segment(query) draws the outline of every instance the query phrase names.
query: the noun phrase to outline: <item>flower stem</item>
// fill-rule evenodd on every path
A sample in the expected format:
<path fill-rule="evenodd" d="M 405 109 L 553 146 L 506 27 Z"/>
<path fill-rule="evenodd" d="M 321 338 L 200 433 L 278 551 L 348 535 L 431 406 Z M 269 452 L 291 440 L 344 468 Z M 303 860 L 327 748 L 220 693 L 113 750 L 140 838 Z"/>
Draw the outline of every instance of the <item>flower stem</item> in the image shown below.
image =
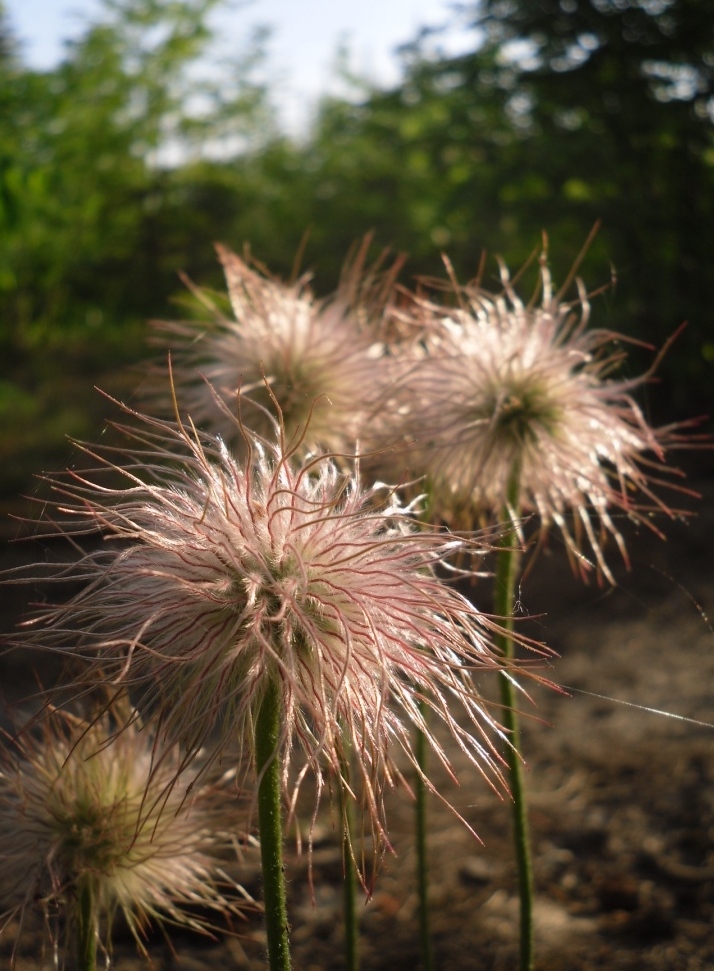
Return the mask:
<path fill-rule="evenodd" d="M 420 729 L 416 730 L 415 753 L 418 766 L 421 772 L 417 771 L 415 781 L 416 811 L 417 875 L 419 906 L 419 920 L 422 966 L 423 971 L 433 971 L 433 954 L 430 927 L 430 918 L 428 898 L 428 876 L 426 814 L 426 804 L 427 790 L 423 776 L 426 768 L 427 746 L 426 734 Z M 423 700 L 419 702 L 420 712 L 425 719 L 428 715 L 429 708 Z"/>
<path fill-rule="evenodd" d="M 357 877 L 352 845 L 353 817 L 349 795 L 341 784 L 339 788 L 343 830 L 342 843 L 343 865 L 343 899 L 345 934 L 345 963 L 346 971 L 358 971 L 359 965 L 358 938 L 358 922 L 356 914 L 356 897 Z M 347 784 L 349 784 L 350 770 L 349 747 L 341 757 L 342 770 Z M 345 740 L 346 747 L 350 744 Z"/>
<path fill-rule="evenodd" d="M 532 864 L 518 716 L 516 709 L 516 694 L 512 678 L 507 670 L 502 670 L 499 676 L 503 711 L 502 720 L 510 741 L 505 753 L 509 769 L 513 814 L 513 828 L 519 880 L 520 914 L 520 971 L 534 971 L 533 912 L 534 894 Z M 506 632 L 494 638 L 506 662 L 514 658 L 513 615 L 514 596 L 520 564 L 515 530 L 511 529 L 501 539 L 497 560 L 494 610 Z M 517 476 L 513 477 L 511 498 L 517 498 Z M 510 503 L 511 510 L 518 506 L 515 501 Z"/>
<path fill-rule="evenodd" d="M 283 864 L 282 813 L 281 803 L 280 762 L 278 755 L 278 747 L 282 715 L 278 685 L 274 680 L 269 686 L 260 706 L 256 721 L 256 765 L 259 779 L 258 796 L 258 809 L 263 887 L 269 963 L 270 971 L 289 971 L 291 966 L 288 927 L 286 893 Z"/>
<path fill-rule="evenodd" d="M 78 890 L 77 946 L 78 950 L 78 971 L 96 971 L 96 938 L 97 932 L 93 893 L 90 880 L 85 878 L 81 883 Z"/>

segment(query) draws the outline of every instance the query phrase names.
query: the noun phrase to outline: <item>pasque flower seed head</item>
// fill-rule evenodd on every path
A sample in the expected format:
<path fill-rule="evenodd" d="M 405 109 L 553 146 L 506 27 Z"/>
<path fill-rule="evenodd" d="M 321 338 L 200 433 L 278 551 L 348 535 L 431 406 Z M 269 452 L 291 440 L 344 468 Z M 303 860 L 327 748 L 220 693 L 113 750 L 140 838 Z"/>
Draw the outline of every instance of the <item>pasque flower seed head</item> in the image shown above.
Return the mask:
<path fill-rule="evenodd" d="M 513 520 L 535 513 L 543 529 L 554 523 L 560 529 L 568 551 L 583 570 L 588 568 L 588 555 L 594 556 L 598 570 L 611 577 L 602 549 L 605 536 L 613 537 L 626 559 L 624 540 L 612 515 L 614 509 L 650 526 L 650 511 L 671 512 L 650 486 L 651 466 L 672 473 L 664 460 L 665 447 L 678 442 L 676 428 L 652 429 L 631 394 L 644 379 L 619 380 L 611 376 L 623 353 L 613 345 L 620 335 L 587 328 L 590 307 L 582 285 L 576 303 L 565 302 L 554 292 L 544 253 L 540 263 L 540 303 L 524 305 L 502 266 L 503 292 L 494 296 L 477 287 L 456 287 L 459 306 L 449 309 L 425 299 L 416 301 L 426 336 L 403 392 L 406 434 L 412 441 L 412 471 L 428 476 L 434 511 L 449 521 L 464 522 L 479 516 L 499 520 L 504 514 Z"/>
<path fill-rule="evenodd" d="M 273 397 L 281 410 L 288 442 L 296 435 L 306 445 L 353 454 L 363 429 L 378 418 L 390 363 L 382 337 L 382 322 L 394 271 L 382 277 L 375 271 L 363 271 L 368 239 L 348 265 L 335 295 L 319 301 L 310 291 L 305 277 L 289 285 L 262 274 L 224 246 L 217 249 L 224 268 L 233 316 L 220 311 L 204 291 L 194 290 L 210 311 L 210 321 L 154 322 L 158 343 L 171 351 L 176 379 L 186 409 L 199 428 L 219 433 L 235 450 L 244 447 L 237 423 L 230 418 L 240 410 L 242 423 L 270 438 L 275 411 Z M 172 404 L 155 383 L 149 386 L 168 415 Z M 216 392 L 227 407 L 217 408 Z"/>
<path fill-rule="evenodd" d="M 30 628 L 35 641 L 89 656 L 101 673 L 134 689 L 142 714 L 157 716 L 160 737 L 193 753 L 206 744 L 218 755 L 237 742 L 243 755 L 251 756 L 257 712 L 268 686 L 278 684 L 284 721 L 279 749 L 286 791 L 296 794 L 298 782 L 290 782 L 290 761 L 302 751 L 302 773 L 312 768 L 320 782 L 326 765 L 339 777 L 345 737 L 359 765 L 371 819 L 379 825 L 381 790 L 393 771 L 391 754 L 394 745 L 414 761 L 410 738 L 411 723 L 426 731 L 441 760 L 448 765 L 448 756 L 420 710 L 421 699 L 441 718 L 461 747 L 482 771 L 499 774 L 500 760 L 489 738 L 498 729 L 472 684 L 473 671 L 491 671 L 501 666 L 488 641 L 492 624 L 467 599 L 436 576 L 435 567 L 454 554 L 478 551 L 477 544 L 438 530 L 416 529 L 410 514 L 383 485 L 365 489 L 356 474 L 342 472 L 328 456 L 299 457 L 278 432 L 271 443 L 244 429 L 246 458 L 239 463 L 220 440 L 189 427 L 134 415 L 140 427 L 122 429 L 134 442 L 118 459 L 115 452 L 84 449 L 101 463 L 95 472 L 71 472 L 66 482 L 58 482 L 60 516 L 76 518 L 75 531 L 102 531 L 104 548 L 87 554 L 71 573 L 85 585 L 67 604 L 43 611 Z M 102 481 L 101 467 L 124 478 L 124 485 Z M 454 703 L 466 713 L 467 723 L 456 718 Z"/>
<path fill-rule="evenodd" d="M 3 751 L 0 772 L 0 881 L 7 917 L 40 903 L 48 916 L 56 912 L 64 916 L 70 951 L 83 893 L 91 894 L 96 921 L 95 929 L 109 952 L 112 920 L 121 911 L 142 952 L 146 927 L 153 922 L 188 925 L 195 930 L 208 930 L 211 924 L 197 914 L 196 907 L 226 916 L 238 912 L 236 893 L 227 895 L 219 858 L 231 846 L 226 831 L 230 820 L 227 790 L 196 780 L 196 773 L 188 769 L 176 783 L 181 757 L 177 750 L 165 751 L 157 764 L 152 735 L 134 718 L 117 734 L 118 720 L 109 711 L 87 721 L 60 710 L 50 710 L 35 727 L 26 729 Z"/>

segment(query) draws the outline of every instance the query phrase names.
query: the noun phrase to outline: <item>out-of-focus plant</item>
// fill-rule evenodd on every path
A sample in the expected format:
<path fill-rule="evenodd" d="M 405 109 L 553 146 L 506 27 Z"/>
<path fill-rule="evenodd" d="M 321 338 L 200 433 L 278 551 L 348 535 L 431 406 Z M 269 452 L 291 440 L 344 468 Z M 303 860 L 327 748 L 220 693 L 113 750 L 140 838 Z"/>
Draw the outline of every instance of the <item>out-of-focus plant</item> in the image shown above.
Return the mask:
<path fill-rule="evenodd" d="M 13 916 L 23 918 L 31 908 L 38 906 L 53 937 L 60 967 L 95 971 L 98 948 L 110 959 L 115 915 L 122 914 L 142 954 L 147 955 L 144 940 L 149 926 L 157 922 L 209 933 L 214 922 L 199 913 L 201 909 L 216 916 L 215 923 L 240 913 L 249 897 L 222 872 L 226 857 L 233 849 L 237 821 L 230 805 L 237 799 L 224 785 L 210 784 L 193 769 L 180 775 L 182 756 L 177 748 L 166 751 L 157 762 L 153 736 L 133 717 L 124 725 L 128 713 L 125 702 L 86 720 L 59 709 L 48 710 L 39 724 L 25 729 L 3 749 L 0 765 L 0 878 L 3 890 L 4 927 Z M 23 945 L 20 932 L 16 949 Z"/>
<path fill-rule="evenodd" d="M 389 308 L 399 260 L 382 273 L 384 258 L 368 269 L 364 268 L 371 241 L 367 236 L 347 261 L 337 291 L 321 301 L 311 293 L 305 276 L 288 285 L 263 273 L 220 244 L 217 251 L 226 276 L 230 305 L 227 309 L 210 292 L 191 287 L 204 312 L 197 320 L 153 321 L 159 348 L 170 352 L 174 377 L 181 390 L 182 404 L 197 426 L 217 433 L 236 452 L 245 452 L 245 437 L 235 416 L 255 432 L 268 437 L 273 433 L 275 404 L 279 408 L 287 442 L 302 440 L 302 447 L 354 455 L 361 440 L 375 440 L 374 426 L 381 424 L 391 394 L 392 360 L 388 345 Z M 165 364 L 163 359 L 144 390 L 154 413 L 171 415 L 174 405 L 165 377 Z"/>

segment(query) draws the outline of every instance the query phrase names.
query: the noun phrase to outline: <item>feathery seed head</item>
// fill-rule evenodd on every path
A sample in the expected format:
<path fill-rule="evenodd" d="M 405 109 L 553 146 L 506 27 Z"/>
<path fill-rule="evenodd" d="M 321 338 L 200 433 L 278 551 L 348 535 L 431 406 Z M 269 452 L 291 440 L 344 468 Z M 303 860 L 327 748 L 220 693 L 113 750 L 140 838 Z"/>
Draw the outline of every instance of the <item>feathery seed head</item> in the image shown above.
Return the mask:
<path fill-rule="evenodd" d="M 460 549 L 466 556 L 473 544 L 435 530 L 416 530 L 408 510 L 383 486 L 364 490 L 356 476 L 340 472 L 328 456 L 299 460 L 281 444 L 268 444 L 245 430 L 248 459 L 239 465 L 220 440 L 167 422 L 143 418 L 144 428 L 130 434 L 143 446 L 127 453 L 126 467 L 114 466 L 111 454 L 90 453 L 126 477 L 126 488 L 98 485 L 91 474 L 72 473 L 59 508 L 78 519 L 80 529 L 102 531 L 109 547 L 89 554 L 76 567 L 86 586 L 72 600 L 39 616 L 31 636 L 41 643 L 78 650 L 98 659 L 100 669 L 138 689 L 137 702 L 143 713 L 157 712 L 162 736 L 193 751 L 210 742 L 216 754 L 235 740 L 249 756 L 257 712 L 268 685 L 279 684 L 284 722 L 279 753 L 286 789 L 294 797 L 305 770 L 313 769 L 320 785 L 325 764 L 339 778 L 345 737 L 359 762 L 370 818 L 379 827 L 381 788 L 392 773 L 391 749 L 395 745 L 412 761 L 409 722 L 427 732 L 442 761 L 449 759 L 419 711 L 420 698 L 436 712 L 480 769 L 498 775 L 500 760 L 489 739 L 489 731 L 499 731 L 471 683 L 471 672 L 500 666 L 489 644 L 490 623 L 461 595 L 436 577 L 434 567 Z M 303 750 L 303 766 L 294 789 L 287 776 L 296 749 Z M 459 703 L 471 722 L 468 732 L 453 714 L 453 702 Z"/>
<path fill-rule="evenodd" d="M 19 736 L 12 748 L 3 751 L 0 773 L 0 827 L 4 836 L 0 856 L 0 883 L 4 900 L 9 906 L 5 917 L 24 912 L 31 903 L 39 901 L 49 915 L 57 910 L 65 915 L 68 940 L 79 918 L 80 896 L 89 890 L 96 909 L 97 934 L 101 933 L 108 953 L 113 915 L 121 911 L 142 952 L 142 938 L 150 921 L 187 925 L 206 932 L 211 925 L 182 909 L 200 907 L 227 916 L 238 911 L 235 901 L 225 897 L 220 887 L 219 853 L 228 848 L 226 792 L 205 784 L 197 784 L 188 795 L 186 786 L 196 777 L 191 771 L 175 784 L 181 758 L 175 750 L 166 752 L 159 765 L 154 761 L 153 738 L 133 720 L 119 735 L 113 717 L 106 713 L 88 722 L 56 709 L 44 716 L 39 734 L 28 730 Z"/>
<path fill-rule="evenodd" d="M 523 305 L 502 267 L 504 291 L 494 296 L 476 287 L 458 288 L 459 308 L 452 311 L 422 299 L 419 304 L 429 335 L 419 363 L 405 386 L 409 402 L 405 427 L 414 441 L 414 471 L 428 475 L 435 509 L 448 521 L 481 516 L 519 518 L 520 514 L 536 513 L 543 529 L 555 523 L 562 532 L 568 551 L 581 568 L 587 568 L 585 537 L 601 573 L 612 578 L 603 554 L 604 536 L 613 536 L 626 560 L 624 541 L 610 514 L 613 508 L 649 525 L 646 514 L 654 508 L 672 514 L 649 486 L 647 469 L 655 460 L 663 473 L 676 471 L 664 465 L 664 447 L 678 441 L 673 428 L 651 429 L 630 393 L 642 380 L 615 380 L 609 376 L 622 356 L 612 345 L 619 335 L 587 328 L 590 304 L 580 284 L 578 301 L 569 304 L 554 293 L 544 253 L 540 263 L 541 304 Z"/>
<path fill-rule="evenodd" d="M 362 275 L 369 240 L 365 241 L 334 296 L 328 300 L 316 300 L 308 289 L 305 277 L 289 286 L 260 274 L 235 254 L 220 245 L 217 250 L 225 272 L 234 319 L 227 318 L 213 306 L 212 323 L 155 322 L 163 346 L 172 349 L 175 373 L 186 409 L 199 427 L 219 433 L 234 447 L 242 448 L 243 440 L 230 416 L 240 410 L 242 422 L 264 436 L 271 437 L 275 398 L 281 410 L 288 440 L 307 433 L 305 444 L 335 451 L 353 452 L 363 426 L 374 420 L 387 380 L 385 376 L 389 363 L 378 324 L 396 267 L 378 284 L 376 273 Z M 228 408 L 222 410 L 216 405 L 214 387 Z"/>

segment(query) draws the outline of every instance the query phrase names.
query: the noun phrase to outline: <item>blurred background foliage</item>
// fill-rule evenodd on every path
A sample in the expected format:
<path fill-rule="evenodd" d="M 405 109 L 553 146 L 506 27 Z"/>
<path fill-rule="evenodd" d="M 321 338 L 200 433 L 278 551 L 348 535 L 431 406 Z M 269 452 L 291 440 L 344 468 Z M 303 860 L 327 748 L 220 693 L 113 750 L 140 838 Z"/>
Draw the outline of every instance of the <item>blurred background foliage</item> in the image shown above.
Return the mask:
<path fill-rule="evenodd" d="M 211 12 L 222 0 L 103 0 L 99 14 L 53 70 L 32 71 L 20 59 L 0 3 L 0 496 L 30 490 L 31 473 L 67 462 L 66 437 L 96 436 L 108 407 L 93 385 L 128 400 L 137 378 L 130 366 L 146 356 L 145 321 L 181 314 L 181 270 L 198 284 L 223 287 L 212 244 L 218 240 L 239 251 L 245 245 L 276 274 L 289 275 L 303 235 L 310 230 L 302 267 L 313 270 L 318 293 L 335 287 L 343 260 L 356 239 L 373 230 L 375 253 L 385 246 L 409 255 L 402 281 L 412 286 L 414 274 L 443 275 L 441 252 L 447 252 L 461 280 L 474 276 L 484 249 L 517 268 L 548 234 L 555 282 L 564 278 L 595 221 L 603 223 L 580 272 L 592 291 L 617 279 L 594 303 L 594 321 L 659 348 L 685 319 L 690 324 L 667 355 L 646 403 L 655 421 L 675 420 L 710 410 L 714 376 L 714 0 L 478 0 L 453 13 L 473 29 L 474 49 L 455 57 L 439 51 L 438 36 L 425 31 L 403 50 L 403 80 L 393 89 L 378 89 L 354 77 L 350 96 L 324 99 L 304 135 L 290 138 L 278 128 L 269 87 L 260 81 L 264 37 L 257 33 L 230 61 L 212 59 Z M 497 287 L 497 265 L 489 260 L 483 283 Z M 634 359 L 632 373 L 647 369 L 652 353 Z"/>

